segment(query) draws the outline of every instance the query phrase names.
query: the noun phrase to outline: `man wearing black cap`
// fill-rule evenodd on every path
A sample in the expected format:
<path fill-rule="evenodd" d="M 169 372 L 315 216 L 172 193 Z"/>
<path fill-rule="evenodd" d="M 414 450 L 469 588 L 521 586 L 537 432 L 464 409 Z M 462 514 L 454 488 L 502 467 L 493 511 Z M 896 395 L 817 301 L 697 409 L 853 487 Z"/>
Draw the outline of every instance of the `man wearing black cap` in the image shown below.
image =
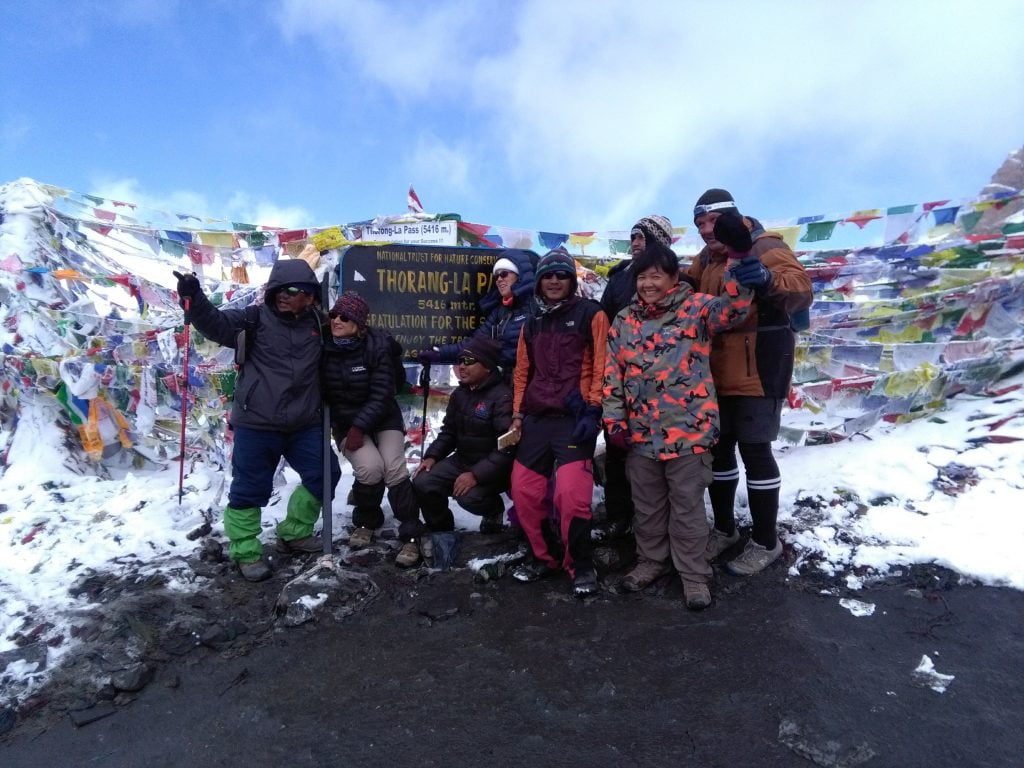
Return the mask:
<path fill-rule="evenodd" d="M 563 569 L 573 578 L 575 595 L 582 597 L 596 593 L 599 587 L 592 559 L 591 531 L 592 465 L 596 439 L 601 430 L 603 379 L 609 322 L 598 303 L 576 295 L 577 281 L 575 261 L 561 246 L 544 255 L 536 270 L 537 303 L 520 336 L 514 375 L 514 410 L 512 429 L 522 434 L 512 472 L 512 495 L 521 527 L 529 542 L 534 558 L 513 570 L 514 579 L 529 582 Z M 552 512 L 548 489 L 552 471 L 555 477 L 553 503 L 558 515 L 561 537 L 565 547 L 560 560 L 550 552 L 541 527 Z"/>
<path fill-rule="evenodd" d="M 256 332 L 248 346 L 237 377 L 230 420 L 234 436 L 232 478 L 223 525 L 230 542 L 229 553 L 246 580 L 259 581 L 271 576 L 259 537 L 261 530 L 261 509 L 271 498 L 274 476 L 282 455 L 302 479 L 289 498 L 286 516 L 277 526 L 277 546 L 284 553 L 313 553 L 322 551 L 322 541 L 313 535 L 313 527 L 320 514 L 323 495 L 323 434 L 320 368 L 324 322 L 315 305 L 318 280 L 306 261 L 288 259 L 275 262 L 266 286 L 264 304 L 259 308 Z M 177 291 L 182 302 L 190 300 L 191 321 L 205 337 L 223 346 L 237 348 L 246 331 L 245 309 L 217 309 L 208 301 L 195 275 L 174 273 L 178 278 Z M 340 467 L 332 451 L 330 480 L 334 488 L 340 477 Z"/>
<path fill-rule="evenodd" d="M 455 372 L 460 384 L 449 400 L 443 422 L 437 437 L 427 449 L 413 482 L 422 515 L 432 534 L 454 534 L 454 517 L 448 505 L 448 497 L 453 497 L 463 508 L 487 521 L 497 520 L 499 527 L 505 509 L 500 494 L 508 489 L 513 459 L 512 449 L 498 449 L 497 438 L 508 431 L 512 418 L 512 390 L 504 382 L 498 366 L 502 349 L 499 341 L 488 337 L 473 337 L 457 356 Z"/>
<path fill-rule="evenodd" d="M 711 188 L 698 198 L 693 219 L 706 245 L 688 269 L 700 292 L 718 294 L 729 252 L 748 252 L 757 259 L 747 259 L 734 273 L 739 283 L 755 291 L 752 311 L 741 325 L 712 337 L 710 363 L 720 409 L 721 429 L 719 441 L 713 448 L 713 480 L 709 490 L 715 523 L 707 544 L 706 559 L 713 560 L 740 540 L 734 517 L 734 497 L 740 478 L 735 454 L 737 446 L 744 465 L 749 506 L 753 524 L 750 538 L 741 554 L 725 565 L 735 575 L 751 575 L 764 569 L 781 555 L 782 547 L 776 529 L 781 478 L 770 444 L 778 435 L 782 405 L 789 392 L 794 360 L 795 336 L 791 326 L 792 314 L 807 310 L 812 301 L 811 280 L 779 233 L 767 232 L 755 218 L 741 216 L 729 191 Z"/>
<path fill-rule="evenodd" d="M 647 243 L 657 243 L 671 249 L 673 233 L 670 220 L 663 216 L 653 214 L 642 218 L 632 227 L 630 234 L 630 258 L 622 260 L 609 271 L 607 283 L 600 299 L 600 304 L 611 325 L 619 312 L 629 306 L 635 293 L 636 274 L 632 267 L 634 258 L 645 250 Z M 592 537 L 595 542 L 605 542 L 618 538 L 630 530 L 634 512 L 631 487 L 626 472 L 626 452 L 622 451 L 609 442 L 606 435 L 604 487 L 606 517 L 603 523 L 593 527 Z"/>

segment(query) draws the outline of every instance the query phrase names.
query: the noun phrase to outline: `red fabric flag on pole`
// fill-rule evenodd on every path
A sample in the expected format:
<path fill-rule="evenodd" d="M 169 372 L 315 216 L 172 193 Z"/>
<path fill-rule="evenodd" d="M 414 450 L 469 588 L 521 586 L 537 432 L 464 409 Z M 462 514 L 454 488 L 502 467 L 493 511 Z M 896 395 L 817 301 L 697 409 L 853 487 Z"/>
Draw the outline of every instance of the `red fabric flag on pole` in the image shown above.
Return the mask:
<path fill-rule="evenodd" d="M 407 205 L 409 212 L 416 213 L 423 213 L 424 209 L 422 204 L 412 185 L 410 184 L 407 197 Z"/>

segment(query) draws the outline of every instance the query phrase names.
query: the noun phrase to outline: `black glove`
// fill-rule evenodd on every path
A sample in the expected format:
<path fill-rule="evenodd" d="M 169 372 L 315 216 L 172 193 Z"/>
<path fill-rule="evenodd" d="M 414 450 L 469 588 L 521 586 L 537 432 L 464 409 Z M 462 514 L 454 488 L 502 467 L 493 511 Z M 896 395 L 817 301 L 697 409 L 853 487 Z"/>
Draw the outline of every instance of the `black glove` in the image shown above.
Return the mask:
<path fill-rule="evenodd" d="M 177 279 L 177 292 L 180 299 L 191 298 L 202 292 L 201 284 L 194 273 L 184 274 L 174 271 L 172 273 Z"/>
<path fill-rule="evenodd" d="M 742 286 L 757 290 L 764 290 L 770 285 L 772 278 L 771 273 L 756 256 L 748 255 L 739 262 L 733 269 L 733 275 Z"/>
<path fill-rule="evenodd" d="M 750 251 L 753 243 L 750 232 L 741 216 L 736 213 L 726 212 L 719 215 L 714 224 L 714 236 L 717 241 L 736 253 L 746 253 Z"/>
<path fill-rule="evenodd" d="M 585 405 L 583 411 L 577 418 L 576 424 L 571 436 L 571 445 L 579 446 L 590 441 L 594 440 L 601 431 L 601 423 L 602 407 L 595 405 Z"/>

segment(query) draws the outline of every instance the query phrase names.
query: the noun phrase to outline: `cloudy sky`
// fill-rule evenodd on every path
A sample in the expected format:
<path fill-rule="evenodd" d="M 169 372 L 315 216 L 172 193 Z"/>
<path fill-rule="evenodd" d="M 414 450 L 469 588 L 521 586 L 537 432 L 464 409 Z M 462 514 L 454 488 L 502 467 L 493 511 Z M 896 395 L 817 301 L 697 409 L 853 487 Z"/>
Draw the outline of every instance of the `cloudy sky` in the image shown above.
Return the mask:
<path fill-rule="evenodd" d="M 317 226 L 349 222 L 404 210 L 407 186 L 413 183 L 428 212 L 458 211 L 468 221 L 561 232 L 626 228 L 641 215 L 658 211 L 685 225 L 694 200 L 707 186 L 730 188 L 744 212 L 773 219 L 974 196 L 1011 150 L 1024 145 L 1024 49 L 1020 0 L 897 2 L 736 2 L 576 0 L 390 0 L 35 0 L 5 4 L 0 34 L 0 183 L 21 177 L 168 210 L 285 226 Z"/>

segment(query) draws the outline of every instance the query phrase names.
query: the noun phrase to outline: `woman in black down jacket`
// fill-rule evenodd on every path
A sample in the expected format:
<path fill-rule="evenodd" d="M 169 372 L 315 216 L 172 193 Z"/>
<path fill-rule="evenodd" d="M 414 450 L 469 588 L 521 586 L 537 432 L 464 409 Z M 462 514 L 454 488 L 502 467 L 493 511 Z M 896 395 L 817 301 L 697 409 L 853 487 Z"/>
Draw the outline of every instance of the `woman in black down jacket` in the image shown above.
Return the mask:
<path fill-rule="evenodd" d="M 327 345 L 324 358 L 324 385 L 331 412 L 332 432 L 339 449 L 352 466 L 356 478 L 352 489 L 354 529 L 348 542 L 351 549 L 366 547 L 371 543 L 375 529 L 383 525 L 384 517 L 381 504 L 386 490 L 393 514 L 400 524 L 398 535 L 403 544 L 395 563 L 406 568 L 420 561 L 418 538 L 425 533 L 406 463 L 405 448 L 405 428 L 398 403 L 388 341 L 384 333 L 367 325 L 369 306 L 356 292 L 346 292 L 339 297 L 329 313 L 333 343 Z"/>

